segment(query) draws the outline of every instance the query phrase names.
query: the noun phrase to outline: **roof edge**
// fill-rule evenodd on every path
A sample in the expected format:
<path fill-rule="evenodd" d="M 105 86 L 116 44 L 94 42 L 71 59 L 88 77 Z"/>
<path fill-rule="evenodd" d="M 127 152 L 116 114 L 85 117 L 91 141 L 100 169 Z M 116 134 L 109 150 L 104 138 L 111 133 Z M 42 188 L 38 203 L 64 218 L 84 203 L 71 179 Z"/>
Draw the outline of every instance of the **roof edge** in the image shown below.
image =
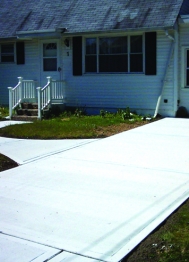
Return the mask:
<path fill-rule="evenodd" d="M 154 31 L 161 31 L 175 29 L 175 27 L 173 26 L 166 26 L 168 27 L 163 27 L 147 28 L 136 28 L 130 29 L 132 28 L 126 29 L 120 29 L 105 30 L 89 31 L 73 32 L 69 32 L 69 28 L 65 33 L 64 31 L 64 35 L 71 35 L 69 36 L 81 35 L 88 34 L 86 35 L 93 34 L 100 34 L 111 33 L 115 33 L 119 34 L 119 33 L 136 32 L 142 32 L 147 31 L 145 32 Z"/>

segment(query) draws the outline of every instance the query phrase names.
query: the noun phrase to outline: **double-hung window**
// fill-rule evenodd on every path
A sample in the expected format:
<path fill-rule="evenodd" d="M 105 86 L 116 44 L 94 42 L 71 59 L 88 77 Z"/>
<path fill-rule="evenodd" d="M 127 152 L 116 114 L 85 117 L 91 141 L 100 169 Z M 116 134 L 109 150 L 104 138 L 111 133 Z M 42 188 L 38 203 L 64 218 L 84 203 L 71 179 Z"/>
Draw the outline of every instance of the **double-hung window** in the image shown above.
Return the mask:
<path fill-rule="evenodd" d="M 187 88 L 188 90 L 189 86 L 189 47 L 182 47 L 181 65 L 182 67 L 181 80 L 181 84 L 182 88 Z"/>
<path fill-rule="evenodd" d="M 0 48 L 1 58 L 1 62 L 4 63 L 8 63 L 15 62 L 15 49 L 14 44 L 1 44 Z"/>
<path fill-rule="evenodd" d="M 137 36 L 131 36 L 130 39 L 130 72 L 143 72 L 143 40 L 141 35 Z"/>
<path fill-rule="evenodd" d="M 128 71 L 128 67 L 127 56 L 128 58 L 127 51 L 127 37 L 112 37 L 110 38 L 100 38 L 99 41 L 99 72 L 126 72 Z"/>
<path fill-rule="evenodd" d="M 111 37 L 90 38 L 86 38 L 85 45 L 85 72 L 88 73 L 122 73 L 139 72 L 143 72 L 143 38 L 141 34 L 136 36 Z"/>
<path fill-rule="evenodd" d="M 15 63 L 18 65 L 25 64 L 25 44 L 26 43 L 18 41 L 20 42 L 12 43 L 4 43 L 0 44 L 0 62 L 3 63 Z"/>
<path fill-rule="evenodd" d="M 189 49 L 187 49 L 186 52 L 186 66 L 185 71 L 186 69 L 185 73 L 186 71 L 185 75 L 186 73 L 185 85 L 188 89 L 189 87 Z"/>
<path fill-rule="evenodd" d="M 86 41 L 86 48 L 85 65 L 85 71 L 88 72 L 97 72 L 97 39 L 95 38 L 87 38 Z"/>

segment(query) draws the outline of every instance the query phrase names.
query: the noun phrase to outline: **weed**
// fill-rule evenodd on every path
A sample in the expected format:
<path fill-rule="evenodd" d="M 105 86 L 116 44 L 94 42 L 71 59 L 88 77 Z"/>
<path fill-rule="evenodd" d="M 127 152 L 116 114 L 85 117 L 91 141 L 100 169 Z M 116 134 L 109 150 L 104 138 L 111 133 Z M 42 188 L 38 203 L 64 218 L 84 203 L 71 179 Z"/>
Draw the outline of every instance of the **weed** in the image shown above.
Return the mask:
<path fill-rule="evenodd" d="M 100 115 L 101 117 L 105 117 L 108 113 L 109 112 L 103 109 L 101 110 L 100 111 Z"/>
<path fill-rule="evenodd" d="M 0 120 L 4 120 L 2 119 L 6 117 L 9 115 L 9 111 L 8 107 L 6 107 L 0 106 Z"/>
<path fill-rule="evenodd" d="M 74 116 L 79 117 L 86 115 L 86 113 L 84 109 L 80 108 L 76 108 L 75 113 L 74 111 Z"/>

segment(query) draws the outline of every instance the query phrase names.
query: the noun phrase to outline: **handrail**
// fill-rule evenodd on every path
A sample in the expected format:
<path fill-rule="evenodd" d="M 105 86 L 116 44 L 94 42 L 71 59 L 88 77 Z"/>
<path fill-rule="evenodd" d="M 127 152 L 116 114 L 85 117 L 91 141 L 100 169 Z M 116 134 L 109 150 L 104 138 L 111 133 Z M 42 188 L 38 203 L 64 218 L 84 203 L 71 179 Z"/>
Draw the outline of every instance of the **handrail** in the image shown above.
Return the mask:
<path fill-rule="evenodd" d="M 51 83 L 52 79 L 49 75 L 49 77 L 47 77 L 47 83 L 43 88 L 39 87 L 37 88 L 38 92 L 38 117 L 40 120 L 42 116 L 41 113 L 43 109 L 44 109 L 51 104 Z"/>
<path fill-rule="evenodd" d="M 11 119 L 13 110 L 18 106 L 19 106 L 23 99 L 34 99 L 36 98 L 35 89 L 35 83 L 37 83 L 33 80 L 23 80 L 23 77 L 18 77 L 18 84 L 14 87 L 8 87 L 9 91 L 9 116 Z"/>
<path fill-rule="evenodd" d="M 27 100 L 32 101 L 36 99 L 36 90 L 37 88 L 38 106 L 38 118 L 41 119 L 42 115 L 42 110 L 43 110 L 48 107 L 52 103 L 58 101 L 63 101 L 64 97 L 64 80 L 53 80 L 50 76 L 48 77 L 47 78 L 47 84 L 43 87 L 37 87 L 35 90 L 36 82 L 37 81 L 31 80 L 23 80 L 23 77 L 18 77 L 19 82 L 18 83 L 15 87 L 8 87 L 9 91 L 9 116 L 11 119 L 13 110 L 23 102 L 21 101 L 25 101 Z"/>
<path fill-rule="evenodd" d="M 12 113 L 15 108 L 19 105 L 22 99 L 22 82 L 23 78 L 22 77 L 18 77 L 19 82 L 18 83 L 14 88 L 10 87 L 8 87 L 9 91 L 9 115 L 10 119 L 12 117 Z"/>

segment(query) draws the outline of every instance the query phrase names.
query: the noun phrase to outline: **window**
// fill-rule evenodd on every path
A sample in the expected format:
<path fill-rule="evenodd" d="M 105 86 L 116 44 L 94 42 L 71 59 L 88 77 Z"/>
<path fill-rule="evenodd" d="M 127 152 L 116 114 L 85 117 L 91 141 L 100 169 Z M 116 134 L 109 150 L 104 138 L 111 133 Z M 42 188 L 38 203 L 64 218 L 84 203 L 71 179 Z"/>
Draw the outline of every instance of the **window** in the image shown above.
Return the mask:
<path fill-rule="evenodd" d="M 100 38 L 99 41 L 99 72 L 127 72 L 128 70 L 128 65 L 127 56 L 128 58 L 127 51 L 127 37 L 114 37 L 112 38 Z"/>
<path fill-rule="evenodd" d="M 183 46 L 182 48 L 181 65 L 182 66 L 181 71 L 181 87 L 183 88 L 187 88 L 188 90 L 189 86 L 189 47 L 187 47 Z"/>
<path fill-rule="evenodd" d="M 10 63 L 8 62 L 13 62 L 15 61 L 14 50 L 14 44 L 1 44 L 1 62 Z"/>
<path fill-rule="evenodd" d="M 143 73 L 149 76 L 153 76 L 157 74 L 157 32 L 146 32 L 142 35 L 136 35 L 121 37 L 100 37 L 84 38 L 80 36 L 73 37 L 73 69 L 73 76 L 82 76 L 83 72 L 88 73 L 101 73 L 108 72 L 115 73 L 113 72 L 124 73 Z M 85 44 L 85 48 L 83 48 L 83 43 Z M 83 58 L 85 59 L 83 62 Z"/>
<path fill-rule="evenodd" d="M 143 38 L 141 34 L 136 36 L 112 37 L 106 38 L 108 37 L 98 38 L 86 38 L 85 45 L 85 73 L 91 73 L 95 72 L 100 73 L 108 73 L 113 72 L 117 73 L 138 72 L 143 72 Z"/>
<path fill-rule="evenodd" d="M 46 71 L 57 71 L 57 43 L 47 43 L 43 44 L 43 70 Z"/>
<path fill-rule="evenodd" d="M 86 41 L 86 49 L 85 64 L 85 68 L 86 72 L 97 72 L 97 47 L 96 38 L 87 38 Z"/>
<path fill-rule="evenodd" d="M 130 39 L 130 72 L 143 72 L 143 58 L 142 41 L 142 36 L 131 36 Z"/>
<path fill-rule="evenodd" d="M 186 84 L 185 82 L 186 87 L 189 87 L 189 49 L 187 50 L 186 51 Z"/>

